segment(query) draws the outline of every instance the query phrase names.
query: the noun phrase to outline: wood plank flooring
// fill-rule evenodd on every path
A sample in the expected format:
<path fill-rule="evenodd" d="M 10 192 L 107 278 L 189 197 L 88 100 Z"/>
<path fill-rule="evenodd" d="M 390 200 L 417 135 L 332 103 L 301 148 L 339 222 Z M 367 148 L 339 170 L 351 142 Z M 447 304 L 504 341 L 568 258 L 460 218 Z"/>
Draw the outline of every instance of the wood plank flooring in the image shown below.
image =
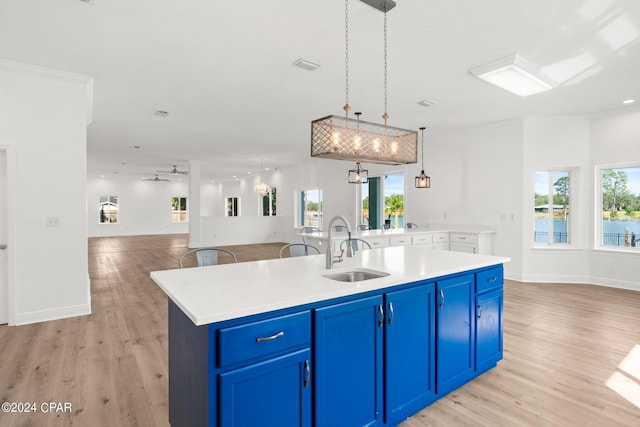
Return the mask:
<path fill-rule="evenodd" d="M 89 258 L 92 300 L 92 315 L 17 327 L 0 326 L 0 402 L 35 402 L 39 408 L 37 413 L 0 413 L 0 426 L 168 426 L 167 304 L 165 295 L 149 278 L 150 271 L 177 267 L 179 258 L 187 249 L 187 235 L 164 235 L 100 238 L 89 239 Z M 430 406 L 403 423 L 402 427 L 450 426 L 640 426 L 640 292 L 584 285 L 528 284 L 506 281 L 505 286 L 504 338 L 505 357 L 497 367 Z M 243 261 L 277 257 L 281 244 L 227 246 Z M 72 412 L 44 413 L 39 409 L 42 402 L 70 402 Z"/>

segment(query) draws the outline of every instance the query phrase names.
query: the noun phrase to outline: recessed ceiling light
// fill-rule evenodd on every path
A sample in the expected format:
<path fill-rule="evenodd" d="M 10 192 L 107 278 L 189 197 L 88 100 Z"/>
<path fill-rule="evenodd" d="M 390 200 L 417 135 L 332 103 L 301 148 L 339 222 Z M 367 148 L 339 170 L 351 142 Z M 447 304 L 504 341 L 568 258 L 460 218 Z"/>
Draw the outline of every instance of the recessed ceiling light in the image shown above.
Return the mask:
<path fill-rule="evenodd" d="M 169 113 L 167 111 L 161 110 L 156 110 L 155 115 L 161 117 L 168 117 Z"/>
<path fill-rule="evenodd" d="M 631 104 L 635 102 L 635 100 L 633 99 L 626 99 L 628 100 L 624 100 L 623 103 L 624 104 Z"/>
<path fill-rule="evenodd" d="M 494 61 L 487 64 L 472 68 L 470 72 L 479 78 L 508 91 L 523 97 L 553 89 L 557 85 L 548 78 L 541 75 L 538 68 L 517 54 L 513 54 Z"/>
<path fill-rule="evenodd" d="M 425 107 L 429 107 L 434 105 L 434 102 L 432 102 L 426 99 L 424 99 L 420 101 L 419 100 L 418 104 Z"/>
<path fill-rule="evenodd" d="M 319 65 L 314 63 L 300 58 L 298 60 L 294 61 L 292 65 L 306 70 L 313 71 L 319 68 L 321 66 Z"/>

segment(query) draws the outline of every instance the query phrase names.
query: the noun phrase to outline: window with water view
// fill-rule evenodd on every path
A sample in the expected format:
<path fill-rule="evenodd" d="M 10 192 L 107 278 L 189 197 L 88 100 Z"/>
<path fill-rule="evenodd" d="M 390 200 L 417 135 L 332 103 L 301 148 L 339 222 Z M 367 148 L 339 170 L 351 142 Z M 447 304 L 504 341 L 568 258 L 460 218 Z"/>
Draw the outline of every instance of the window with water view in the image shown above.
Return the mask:
<path fill-rule="evenodd" d="M 601 187 L 601 239 L 600 246 L 640 248 L 640 166 L 631 167 L 600 169 Z"/>
<path fill-rule="evenodd" d="M 534 235 L 534 243 L 541 244 L 567 244 L 571 242 L 570 235 L 570 171 L 565 170 L 561 171 L 536 171 L 534 177 L 534 216 L 535 220 Z"/>

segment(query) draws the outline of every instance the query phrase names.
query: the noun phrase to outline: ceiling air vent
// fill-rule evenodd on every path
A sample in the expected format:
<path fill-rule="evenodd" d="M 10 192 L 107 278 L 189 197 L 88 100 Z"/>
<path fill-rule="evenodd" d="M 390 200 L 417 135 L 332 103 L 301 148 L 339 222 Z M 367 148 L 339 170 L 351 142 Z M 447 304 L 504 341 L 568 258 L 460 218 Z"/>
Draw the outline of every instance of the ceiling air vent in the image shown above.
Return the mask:
<path fill-rule="evenodd" d="M 419 100 L 418 104 L 424 107 L 430 107 L 434 105 L 434 102 L 432 102 L 426 99 L 424 99 L 420 101 Z"/>
<path fill-rule="evenodd" d="M 319 65 L 309 61 L 299 58 L 299 59 L 295 61 L 292 65 L 306 70 L 313 71 L 320 67 L 319 66 Z"/>

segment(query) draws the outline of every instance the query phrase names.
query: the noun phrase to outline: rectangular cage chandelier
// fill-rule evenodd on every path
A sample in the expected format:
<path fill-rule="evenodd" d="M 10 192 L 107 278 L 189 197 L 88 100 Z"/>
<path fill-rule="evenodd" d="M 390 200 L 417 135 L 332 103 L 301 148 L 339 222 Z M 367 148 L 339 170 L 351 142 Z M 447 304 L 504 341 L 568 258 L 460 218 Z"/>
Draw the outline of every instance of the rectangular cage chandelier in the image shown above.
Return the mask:
<path fill-rule="evenodd" d="M 417 163 L 417 132 L 413 131 L 334 115 L 311 121 L 311 156 L 341 160 L 349 160 L 359 162 L 395 165 Z"/>

